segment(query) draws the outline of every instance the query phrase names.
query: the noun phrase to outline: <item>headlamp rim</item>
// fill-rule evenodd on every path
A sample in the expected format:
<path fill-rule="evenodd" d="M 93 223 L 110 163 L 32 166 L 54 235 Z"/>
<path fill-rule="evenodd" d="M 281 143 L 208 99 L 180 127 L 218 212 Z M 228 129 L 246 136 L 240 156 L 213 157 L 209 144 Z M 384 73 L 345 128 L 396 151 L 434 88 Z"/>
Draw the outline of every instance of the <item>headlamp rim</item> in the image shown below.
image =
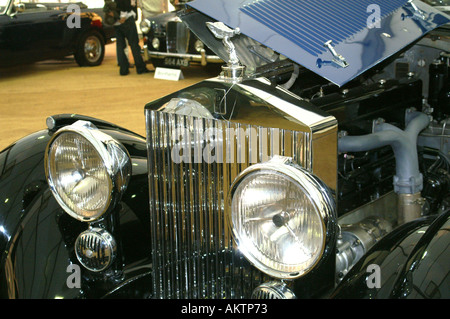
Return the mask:
<path fill-rule="evenodd" d="M 333 225 L 336 219 L 334 200 L 329 190 L 322 181 L 308 171 L 293 162 L 292 158 L 279 156 L 275 156 L 267 162 L 255 164 L 247 168 L 238 175 L 233 182 L 228 193 L 227 206 L 228 210 L 227 215 L 232 234 L 238 248 L 252 264 L 263 272 L 273 277 L 281 279 L 295 279 L 305 275 L 315 268 L 324 258 L 327 252 L 327 248 L 332 236 L 336 234 Z M 305 192 L 320 218 L 323 238 L 320 252 L 314 263 L 306 270 L 294 273 L 281 271 L 267 266 L 254 256 L 250 249 L 241 246 L 242 239 L 233 222 L 232 203 L 233 197 L 237 188 L 245 177 L 253 173 L 261 171 L 272 171 L 283 175 L 289 178 L 299 185 Z M 318 197 L 313 198 L 310 191 L 315 192 Z M 320 206 L 318 201 L 321 202 Z"/>
<path fill-rule="evenodd" d="M 75 219 L 85 222 L 91 222 L 99 219 L 106 213 L 112 209 L 125 190 L 130 178 L 132 166 L 130 156 L 128 152 L 124 146 L 109 135 L 103 132 L 90 122 L 79 120 L 74 123 L 64 127 L 55 132 L 47 144 L 45 151 L 44 160 L 45 175 L 50 189 L 54 197 L 63 210 Z M 77 134 L 84 138 L 92 145 L 99 155 L 102 161 L 108 176 L 108 196 L 105 206 L 100 212 L 89 218 L 80 215 L 74 211 L 66 204 L 57 191 L 52 177 L 50 173 L 50 154 L 52 146 L 56 139 L 64 133 L 72 133 Z M 120 164 L 116 161 L 119 157 L 125 159 Z M 125 176 L 125 181 L 119 181 L 120 175 Z M 117 156 L 119 152 L 122 153 Z"/>

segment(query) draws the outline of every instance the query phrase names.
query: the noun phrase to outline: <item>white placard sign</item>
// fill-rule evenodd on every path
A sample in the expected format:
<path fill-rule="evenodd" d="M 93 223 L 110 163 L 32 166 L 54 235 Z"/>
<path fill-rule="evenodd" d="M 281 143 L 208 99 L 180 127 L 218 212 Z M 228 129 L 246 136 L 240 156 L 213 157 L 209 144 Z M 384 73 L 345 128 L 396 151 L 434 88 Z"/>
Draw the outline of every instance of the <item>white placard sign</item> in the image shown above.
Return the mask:
<path fill-rule="evenodd" d="M 158 79 L 176 81 L 180 80 L 184 78 L 181 70 L 179 69 L 175 69 L 158 67 L 155 70 L 154 78 Z"/>

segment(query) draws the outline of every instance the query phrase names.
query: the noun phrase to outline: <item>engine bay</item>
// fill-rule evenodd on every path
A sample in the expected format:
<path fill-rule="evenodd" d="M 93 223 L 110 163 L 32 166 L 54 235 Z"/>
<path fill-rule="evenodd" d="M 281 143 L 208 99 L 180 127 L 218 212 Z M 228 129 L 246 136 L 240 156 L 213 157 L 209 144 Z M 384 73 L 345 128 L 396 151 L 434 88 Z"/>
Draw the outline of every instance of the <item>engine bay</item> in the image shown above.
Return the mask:
<path fill-rule="evenodd" d="M 422 196 L 426 201 L 423 206 L 423 213 L 439 210 L 444 211 L 450 203 L 450 177 L 449 136 L 450 108 L 449 75 L 450 57 L 447 45 L 443 46 L 442 35 L 431 34 L 409 49 L 397 55 L 342 87 L 329 82 L 305 68 L 289 65 L 289 63 L 275 63 L 272 69 L 266 66 L 259 69 L 260 73 L 270 74 L 272 82 L 283 85 L 289 84 L 289 90 L 337 118 L 339 127 L 339 136 L 359 136 L 373 133 L 376 126 L 383 123 L 388 123 L 402 130 L 406 129 L 408 112 L 417 111 L 424 113 L 430 118 L 430 125 L 417 137 L 418 157 L 420 170 L 423 175 L 423 185 Z M 338 214 L 341 216 L 394 190 L 392 181 L 395 175 L 396 158 L 390 145 L 365 151 L 357 152 L 338 152 Z M 293 74 L 280 72 L 287 69 Z"/>

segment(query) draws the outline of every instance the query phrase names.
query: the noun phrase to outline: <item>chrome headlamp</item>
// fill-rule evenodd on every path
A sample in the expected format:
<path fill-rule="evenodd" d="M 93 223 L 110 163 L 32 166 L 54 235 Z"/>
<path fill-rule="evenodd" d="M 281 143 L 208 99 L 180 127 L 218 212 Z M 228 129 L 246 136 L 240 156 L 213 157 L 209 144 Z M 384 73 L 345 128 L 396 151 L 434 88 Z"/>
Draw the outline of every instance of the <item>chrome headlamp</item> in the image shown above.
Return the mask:
<path fill-rule="evenodd" d="M 156 37 L 152 39 L 152 45 L 155 50 L 159 50 L 160 44 L 160 40 Z"/>
<path fill-rule="evenodd" d="M 45 171 L 49 186 L 55 198 L 62 208 L 71 216 L 82 221 L 92 221 L 97 219 L 114 206 L 126 189 L 131 173 L 131 162 L 129 154 L 123 146 L 110 136 L 97 129 L 92 123 L 84 121 L 78 121 L 73 124 L 62 128 L 56 132 L 48 144 L 45 153 Z"/>
<path fill-rule="evenodd" d="M 150 30 L 151 25 L 149 21 L 150 20 L 144 19 L 143 19 L 140 24 L 140 28 L 143 34 L 147 34 Z"/>
<path fill-rule="evenodd" d="M 262 271 L 276 278 L 289 279 L 301 277 L 310 271 L 320 262 L 335 231 L 336 222 L 334 201 L 328 189 L 319 179 L 300 167 L 291 163 L 289 158 L 277 156 L 268 162 L 250 166 L 239 175 L 233 183 L 229 197 L 230 221 L 233 233 L 239 249 L 250 262 Z"/>

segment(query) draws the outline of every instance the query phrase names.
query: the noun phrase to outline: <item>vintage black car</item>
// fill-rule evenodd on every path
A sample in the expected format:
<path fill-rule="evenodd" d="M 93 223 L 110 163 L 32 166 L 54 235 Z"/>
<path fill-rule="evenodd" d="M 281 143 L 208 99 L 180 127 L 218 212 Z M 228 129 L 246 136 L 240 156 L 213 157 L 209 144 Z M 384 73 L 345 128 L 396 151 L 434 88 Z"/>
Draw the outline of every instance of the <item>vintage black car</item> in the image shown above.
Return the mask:
<path fill-rule="evenodd" d="M 81 66 L 96 66 L 101 64 L 104 58 L 105 44 L 110 43 L 115 31 L 111 27 L 104 27 L 102 19 L 103 13 L 101 8 L 91 9 L 81 2 L 72 2 L 65 0 L 59 2 L 0 0 L 0 67 L 6 67 L 51 59 L 60 59 L 74 54 L 76 62 Z"/>
<path fill-rule="evenodd" d="M 221 74 L 145 105 L 146 138 L 98 119 L 75 115 L 55 115 L 47 118 L 47 128 L 17 141 L 0 153 L 0 296 L 4 298 L 253 298 L 257 299 L 332 298 L 450 298 L 450 147 L 449 16 L 424 2 L 400 0 L 341 0 L 330 7 L 321 1 L 267 0 L 195 0 L 178 17 L 227 63 Z"/>
<path fill-rule="evenodd" d="M 140 25 L 144 40 L 144 56 L 147 61 L 151 61 L 155 67 L 165 67 L 174 68 L 187 67 L 191 64 L 195 64 L 204 66 L 213 64 L 223 64 L 224 62 L 187 28 L 177 15 L 177 11 L 160 14 L 154 17 L 143 20 Z M 180 1 L 184 3 L 188 1 Z"/>

